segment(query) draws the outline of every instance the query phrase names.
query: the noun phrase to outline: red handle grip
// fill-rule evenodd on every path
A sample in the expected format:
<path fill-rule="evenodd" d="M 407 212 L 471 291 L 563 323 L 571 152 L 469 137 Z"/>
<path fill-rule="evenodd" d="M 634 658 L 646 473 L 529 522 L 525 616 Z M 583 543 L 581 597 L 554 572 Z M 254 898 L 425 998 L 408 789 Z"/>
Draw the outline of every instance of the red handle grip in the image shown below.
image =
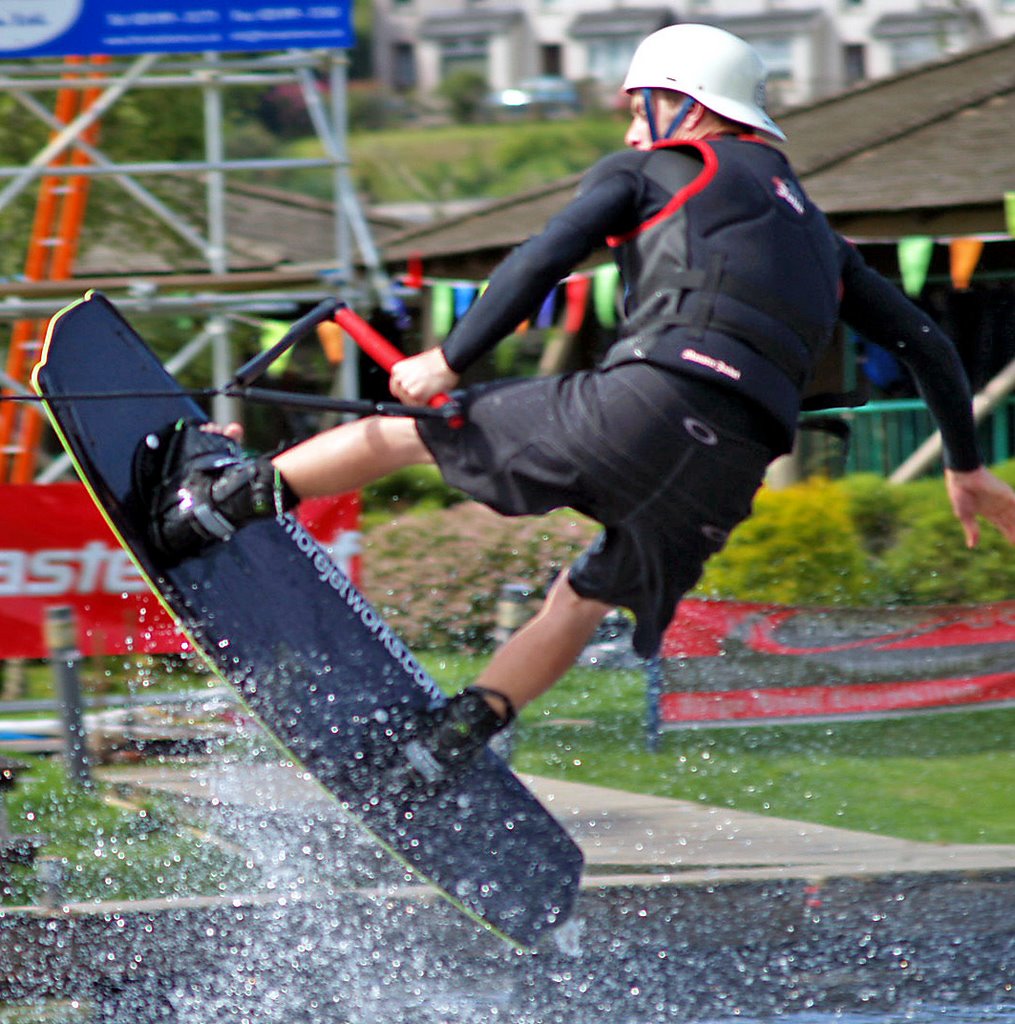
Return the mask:
<path fill-rule="evenodd" d="M 384 370 L 389 373 L 396 363 L 406 358 L 395 346 L 348 306 L 343 304 L 333 314 L 334 321 L 348 333 L 360 348 Z M 441 408 L 453 400 L 447 394 L 441 393 L 431 398 L 427 404 L 433 408 Z M 462 426 L 462 417 L 454 417 L 449 422 L 454 427 Z"/>

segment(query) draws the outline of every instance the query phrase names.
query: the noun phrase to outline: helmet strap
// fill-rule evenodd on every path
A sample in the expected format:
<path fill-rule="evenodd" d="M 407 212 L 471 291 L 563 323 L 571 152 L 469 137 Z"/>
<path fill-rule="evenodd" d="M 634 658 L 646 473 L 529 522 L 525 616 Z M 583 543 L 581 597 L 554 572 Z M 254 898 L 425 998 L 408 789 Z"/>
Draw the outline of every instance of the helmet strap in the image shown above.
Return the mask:
<path fill-rule="evenodd" d="M 653 106 L 653 89 L 646 87 L 641 89 L 643 100 L 646 120 L 648 125 L 652 142 L 657 142 L 659 139 Z"/>
<path fill-rule="evenodd" d="M 663 138 L 665 140 L 671 139 L 685 119 L 696 101 L 691 97 L 687 97 L 678 110 L 670 124 Z M 653 140 L 657 141 L 654 131 L 653 132 Z M 650 128 L 654 128 L 651 121 L 650 122 Z"/>

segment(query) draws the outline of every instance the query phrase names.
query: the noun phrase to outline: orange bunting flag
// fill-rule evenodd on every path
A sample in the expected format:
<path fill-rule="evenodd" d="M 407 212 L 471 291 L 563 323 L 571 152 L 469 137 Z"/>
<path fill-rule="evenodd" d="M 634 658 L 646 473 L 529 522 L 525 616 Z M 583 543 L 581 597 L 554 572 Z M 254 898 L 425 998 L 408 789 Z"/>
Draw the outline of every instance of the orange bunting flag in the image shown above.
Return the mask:
<path fill-rule="evenodd" d="M 953 287 L 958 290 L 964 290 L 968 288 L 984 247 L 984 241 L 973 238 L 959 238 L 950 242 L 950 271 Z"/>
<path fill-rule="evenodd" d="M 317 325 L 317 336 L 329 364 L 336 365 L 342 362 L 344 351 L 344 333 L 340 327 L 332 321 L 325 321 Z"/>
<path fill-rule="evenodd" d="M 565 285 L 565 301 L 564 332 L 573 333 L 579 331 L 584 321 L 591 287 L 591 278 L 587 276 L 576 276 L 568 279 Z"/>

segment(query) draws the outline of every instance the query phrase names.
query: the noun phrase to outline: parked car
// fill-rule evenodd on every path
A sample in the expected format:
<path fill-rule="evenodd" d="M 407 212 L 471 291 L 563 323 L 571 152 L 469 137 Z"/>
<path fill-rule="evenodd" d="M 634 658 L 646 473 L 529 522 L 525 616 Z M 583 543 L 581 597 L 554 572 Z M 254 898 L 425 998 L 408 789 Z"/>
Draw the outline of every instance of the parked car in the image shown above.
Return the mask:
<path fill-rule="evenodd" d="M 517 86 L 495 91 L 488 96 L 486 102 L 488 107 L 498 113 L 538 113 L 548 115 L 560 115 L 578 113 L 581 109 L 581 99 L 578 88 L 572 81 L 556 76 L 540 76 L 520 81 Z"/>

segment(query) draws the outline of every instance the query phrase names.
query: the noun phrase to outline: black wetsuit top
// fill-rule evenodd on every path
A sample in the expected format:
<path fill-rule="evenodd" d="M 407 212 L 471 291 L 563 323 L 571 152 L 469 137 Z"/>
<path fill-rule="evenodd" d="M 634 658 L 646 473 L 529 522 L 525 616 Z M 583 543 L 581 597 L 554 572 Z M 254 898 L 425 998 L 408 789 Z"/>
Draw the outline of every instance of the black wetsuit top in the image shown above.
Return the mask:
<path fill-rule="evenodd" d="M 660 151 L 626 150 L 602 159 L 585 176 L 577 196 L 547 224 L 543 232 L 516 248 L 493 273 L 488 289 L 446 339 L 442 349 L 450 367 L 460 373 L 515 329 L 562 278 L 612 237 L 628 294 L 638 296 L 643 270 L 622 243 L 663 212 L 672 222 L 665 230 L 686 233 L 693 230 L 694 217 L 677 215 L 681 207 L 708 201 L 710 210 L 722 210 L 724 176 L 715 175 L 698 191 L 674 203 L 675 184 L 702 181 L 703 153 L 718 153 L 720 161 L 749 165 L 751 161 L 780 161 L 791 187 L 778 201 L 809 203 L 780 152 L 756 139 L 726 136 L 690 147 L 680 146 L 665 154 L 669 165 L 666 175 L 659 175 Z M 942 433 L 947 467 L 968 471 L 982 465 L 975 434 L 968 381 L 954 346 L 936 324 L 891 283 L 866 266 L 860 254 L 840 236 L 815 224 L 814 239 L 827 232 L 839 299 L 838 316 L 869 341 L 893 352 L 911 371 Z M 755 384 L 721 379 L 715 379 L 765 409 L 783 429 L 782 447 L 790 447 L 803 379 L 794 379 L 791 399 L 784 390 L 767 385 L 763 374 L 754 375 Z M 621 328 L 621 341 L 650 322 L 655 333 L 688 329 L 663 308 L 648 317 L 638 315 L 640 302 L 630 309 L 632 320 Z M 759 250 L 748 254 L 759 262 L 782 260 L 785 275 L 793 277 L 786 260 L 816 261 L 813 252 L 779 250 L 777 238 L 769 255 L 762 251 L 767 235 L 757 231 L 745 244 Z M 694 261 L 695 237 L 670 247 L 679 254 L 673 261 L 675 275 L 698 268 Z M 682 365 L 651 355 L 645 359 L 688 374 L 700 373 L 701 363 Z M 731 219 L 737 216 L 738 195 L 729 195 Z M 654 282 L 665 280 L 665 268 L 653 267 Z M 823 319 L 811 310 L 801 319 L 805 323 Z M 767 316 L 757 320 L 762 329 L 754 340 L 760 342 Z M 829 324 L 815 323 L 819 335 Z M 809 265 L 800 280 L 808 281 Z M 760 355 L 754 346 L 749 355 Z"/>

